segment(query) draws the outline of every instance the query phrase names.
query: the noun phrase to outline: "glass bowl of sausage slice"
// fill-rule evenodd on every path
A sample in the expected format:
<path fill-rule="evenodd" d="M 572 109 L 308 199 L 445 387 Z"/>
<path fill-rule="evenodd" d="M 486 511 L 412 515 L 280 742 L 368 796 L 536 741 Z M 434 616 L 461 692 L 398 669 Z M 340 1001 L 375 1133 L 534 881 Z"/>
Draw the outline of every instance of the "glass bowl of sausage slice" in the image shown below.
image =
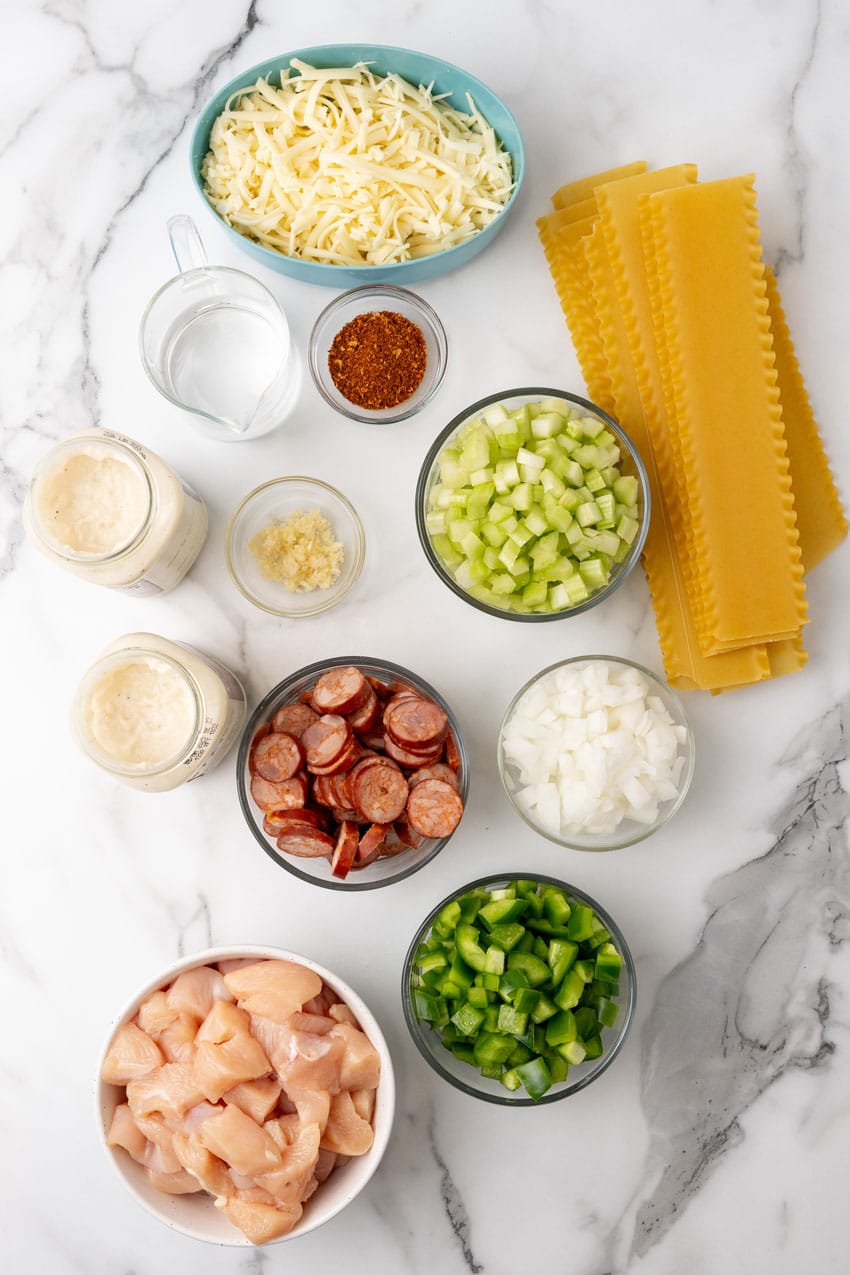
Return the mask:
<path fill-rule="evenodd" d="M 420 870 L 442 850 L 460 823 L 467 797 L 470 762 L 455 714 L 438 691 L 405 667 L 370 657 L 348 656 L 320 661 L 298 670 L 271 689 L 254 711 L 244 731 L 237 758 L 237 782 L 240 805 L 252 834 L 274 863 L 301 879 L 329 889 L 364 890 L 388 885 Z"/>

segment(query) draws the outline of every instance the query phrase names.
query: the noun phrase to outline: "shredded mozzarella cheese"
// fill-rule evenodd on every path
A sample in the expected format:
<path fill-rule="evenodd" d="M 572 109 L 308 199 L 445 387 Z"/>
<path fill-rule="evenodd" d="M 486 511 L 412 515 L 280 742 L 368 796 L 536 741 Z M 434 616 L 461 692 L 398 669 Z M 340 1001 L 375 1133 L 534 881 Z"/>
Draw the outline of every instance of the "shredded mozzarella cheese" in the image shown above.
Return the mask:
<path fill-rule="evenodd" d="M 293 58 L 277 89 L 264 79 L 234 95 L 214 122 L 202 171 L 206 194 L 215 211 L 238 232 L 284 255 L 337 265 L 384 265 L 430 255 L 464 241 L 488 225 L 503 210 L 513 187 L 510 157 L 468 95 L 469 114 L 449 108 L 429 87 L 415 87 L 394 73 L 380 78 L 363 63 L 350 68 L 317 69 Z"/>

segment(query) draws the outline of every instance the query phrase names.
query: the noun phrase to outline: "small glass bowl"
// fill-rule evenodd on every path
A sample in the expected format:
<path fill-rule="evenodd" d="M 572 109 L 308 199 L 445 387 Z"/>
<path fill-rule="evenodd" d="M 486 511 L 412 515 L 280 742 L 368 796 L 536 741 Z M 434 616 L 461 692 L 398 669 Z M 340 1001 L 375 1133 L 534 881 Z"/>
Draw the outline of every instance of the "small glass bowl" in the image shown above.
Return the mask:
<path fill-rule="evenodd" d="M 420 471 L 415 494 L 415 514 L 418 537 L 429 563 L 440 579 L 459 597 L 479 610 L 501 619 L 526 622 L 546 622 L 580 614 L 606 600 L 623 582 L 639 559 L 649 527 L 650 509 L 650 490 L 644 465 L 634 445 L 616 422 L 601 409 L 587 400 L 563 390 L 541 387 L 525 387 L 495 393 L 476 401 L 457 415 L 435 439 L 426 456 Z M 619 441 L 621 452 L 619 467 L 622 476 L 635 476 L 638 481 L 639 530 L 624 560 L 611 566 L 609 583 L 583 602 L 560 611 L 548 613 L 522 613 L 493 606 L 489 602 L 477 598 L 459 583 L 443 563 L 434 548 L 426 523 L 431 490 L 437 480 L 438 457 L 454 434 L 490 406 L 501 403 L 510 411 L 545 398 L 560 398 L 574 404 L 587 414 L 595 415 Z"/>
<path fill-rule="evenodd" d="M 308 361 L 313 379 L 322 397 L 341 414 L 351 419 L 366 423 L 389 424 L 404 420 L 418 413 L 435 394 L 445 374 L 448 348 L 444 328 L 436 313 L 422 298 L 405 289 L 388 285 L 369 285 L 344 292 L 322 311 L 313 328 L 308 343 Z M 335 384 L 329 370 L 328 357 L 333 341 L 342 328 L 358 316 L 370 312 L 387 310 L 399 313 L 416 325 L 425 337 L 427 360 L 423 378 L 413 394 L 398 405 L 380 410 L 369 410 L 355 404 L 342 395 Z"/>
<path fill-rule="evenodd" d="M 351 504 L 339 491 L 318 479 L 300 476 L 288 476 L 270 480 L 251 491 L 242 501 L 232 516 L 226 533 L 225 552 L 228 569 L 237 588 L 251 603 L 270 614 L 291 618 L 299 618 L 318 614 L 331 608 L 341 601 L 359 577 L 365 559 L 365 535 L 359 517 Z M 282 583 L 267 579 L 261 572 L 249 546 L 254 536 L 269 525 L 283 520 L 298 510 L 308 511 L 316 508 L 330 523 L 335 538 L 344 546 L 344 557 L 341 572 L 335 583 L 328 588 L 304 592 L 288 592 Z"/>
<path fill-rule="evenodd" d="M 368 1006 L 346 981 L 309 958 L 285 949 L 253 945 L 225 946 L 208 949 L 180 959 L 150 979 L 126 1004 L 113 1023 L 100 1055 L 95 1086 L 96 1119 L 101 1145 L 125 1187 L 146 1210 L 175 1233 L 221 1246 L 240 1248 L 253 1247 L 247 1237 L 233 1225 L 208 1191 L 174 1195 L 157 1190 L 148 1179 L 144 1168 L 119 1147 L 109 1147 L 106 1141 L 114 1112 L 123 1097 L 123 1087 L 102 1080 L 103 1064 L 117 1030 L 134 1019 L 144 1001 L 153 993 L 170 985 L 179 975 L 189 970 L 227 960 L 288 960 L 313 970 L 352 1011 L 381 1058 L 381 1071 L 373 1120 L 375 1139 L 369 1151 L 336 1168 L 305 1205 L 302 1217 L 287 1235 L 267 1243 L 282 1243 L 306 1235 L 334 1217 L 357 1197 L 377 1170 L 390 1139 L 395 1107 L 395 1082 L 391 1055 L 380 1026 Z"/>
<path fill-rule="evenodd" d="M 448 895 L 429 914 L 418 930 L 408 950 L 403 967 L 401 989 L 403 1012 L 408 1029 L 418 1050 L 438 1075 L 463 1092 L 487 1102 L 510 1107 L 542 1106 L 574 1094 L 598 1078 L 611 1064 L 622 1048 L 633 1020 L 636 1006 L 636 970 L 628 944 L 614 920 L 592 897 L 576 887 L 555 878 L 526 871 L 521 873 L 506 873 L 477 879 Z M 474 1066 L 456 1058 L 443 1044 L 437 1031 L 417 1018 L 413 1006 L 415 955 L 422 941 L 427 937 L 438 914 L 448 903 L 476 888 L 496 889 L 522 879 L 558 886 L 572 899 L 591 907 L 605 926 L 622 958 L 622 968 L 618 993 L 613 999 L 621 1009 L 615 1027 L 602 1029 L 604 1051 L 600 1057 L 571 1067 L 567 1080 L 555 1085 L 538 1100 L 531 1099 L 522 1088 L 511 1092 L 497 1080 L 483 1077 Z"/>
<path fill-rule="evenodd" d="M 250 793 L 249 753 L 257 728 L 271 719 L 281 706 L 297 702 L 302 692 L 311 688 L 322 673 L 337 667 L 354 665 L 365 674 L 387 683 L 401 681 L 440 705 L 446 712 L 460 758 L 458 777 L 460 794 L 466 807 L 470 772 L 469 756 L 455 715 L 445 700 L 432 686 L 402 666 L 361 656 L 345 656 L 316 662 L 297 671 L 273 687 L 258 705 L 245 727 L 238 752 L 236 772 L 239 803 L 249 828 L 261 847 L 277 865 L 304 881 L 333 890 L 352 892 L 367 890 L 391 884 L 417 872 L 433 859 L 451 838 L 425 839 L 419 848 L 405 850 L 391 857 L 382 856 L 367 866 L 353 871 L 344 879 L 332 877 L 329 859 L 298 857 L 281 854 L 274 840 L 263 830 L 263 813 L 255 804 Z"/>
<path fill-rule="evenodd" d="M 624 848 L 647 838 L 663 826 L 682 805 L 691 783 L 695 761 L 695 740 L 680 697 L 674 690 L 644 666 L 624 658 L 598 655 L 572 657 L 547 667 L 528 681 L 514 696 L 505 713 L 499 730 L 498 766 L 505 792 L 519 815 L 533 830 L 556 844 L 577 850 L 606 851 Z M 575 833 L 559 838 L 533 821 L 530 814 L 520 806 L 516 798 L 517 789 L 521 786 L 514 766 L 505 759 L 503 742 L 505 729 L 519 701 L 528 691 L 559 670 L 572 665 L 580 666 L 598 663 L 635 669 L 646 678 L 652 691 L 663 703 L 675 725 L 685 729 L 686 738 L 679 746 L 679 756 L 684 758 L 676 797 L 659 804 L 657 818 L 650 824 L 643 824 L 631 819 L 624 819 L 613 832 L 606 834 Z"/>

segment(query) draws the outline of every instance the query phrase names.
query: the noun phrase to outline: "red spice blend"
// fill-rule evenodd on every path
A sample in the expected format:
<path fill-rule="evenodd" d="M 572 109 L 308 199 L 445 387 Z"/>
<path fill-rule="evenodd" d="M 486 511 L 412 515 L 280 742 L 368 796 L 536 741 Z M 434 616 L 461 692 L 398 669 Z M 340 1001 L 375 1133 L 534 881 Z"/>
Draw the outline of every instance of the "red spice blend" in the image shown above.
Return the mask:
<path fill-rule="evenodd" d="M 420 328 L 405 316 L 394 311 L 372 311 L 357 316 L 342 327 L 333 340 L 328 355 L 328 368 L 336 388 L 351 403 L 366 410 L 378 411 L 400 405 L 413 394 L 421 382 L 425 372 L 427 359 L 426 341 Z"/>

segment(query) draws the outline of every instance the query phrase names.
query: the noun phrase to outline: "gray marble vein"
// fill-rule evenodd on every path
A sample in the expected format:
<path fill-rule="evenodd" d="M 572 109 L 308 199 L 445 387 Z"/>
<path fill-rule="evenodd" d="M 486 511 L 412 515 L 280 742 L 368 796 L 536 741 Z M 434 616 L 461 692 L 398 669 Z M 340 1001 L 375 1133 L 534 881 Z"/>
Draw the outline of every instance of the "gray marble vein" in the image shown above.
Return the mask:
<path fill-rule="evenodd" d="M 443 1209 L 459 1247 L 468 1270 L 474 1275 L 484 1270 L 483 1265 L 476 1261 L 472 1250 L 470 1237 L 471 1227 L 469 1215 L 462 1196 L 453 1180 L 450 1170 L 441 1153 L 436 1138 L 436 1122 L 432 1115 L 428 1125 L 428 1141 L 431 1154 L 440 1174 L 440 1193 Z"/>
<path fill-rule="evenodd" d="M 807 48 L 792 87 L 787 97 L 787 126 L 785 144 L 785 162 L 794 205 L 793 240 L 790 245 L 780 245 L 776 257 L 775 266 L 777 277 L 788 264 L 800 264 L 805 258 L 806 202 L 809 168 L 809 157 L 801 138 L 798 123 L 799 100 L 807 85 L 813 70 L 822 30 L 822 0 L 814 0 L 813 11 Z"/>
<path fill-rule="evenodd" d="M 830 957 L 848 935 L 847 918 L 850 911 L 850 861 L 847 838 L 850 797 L 841 782 L 840 768 L 847 757 L 849 696 L 814 725 L 804 742 L 781 760 L 788 767 L 808 758 L 808 772 L 772 823 L 773 843 L 767 853 L 714 883 L 709 892 L 710 914 L 694 952 L 663 981 L 643 1034 L 643 1106 L 651 1135 L 647 1179 L 655 1185 L 638 1206 L 630 1257 L 641 1257 L 660 1241 L 728 1152 L 744 1139 L 740 1118 L 765 1090 L 790 1071 L 828 1066 L 835 1047 L 830 1024 Z"/>

